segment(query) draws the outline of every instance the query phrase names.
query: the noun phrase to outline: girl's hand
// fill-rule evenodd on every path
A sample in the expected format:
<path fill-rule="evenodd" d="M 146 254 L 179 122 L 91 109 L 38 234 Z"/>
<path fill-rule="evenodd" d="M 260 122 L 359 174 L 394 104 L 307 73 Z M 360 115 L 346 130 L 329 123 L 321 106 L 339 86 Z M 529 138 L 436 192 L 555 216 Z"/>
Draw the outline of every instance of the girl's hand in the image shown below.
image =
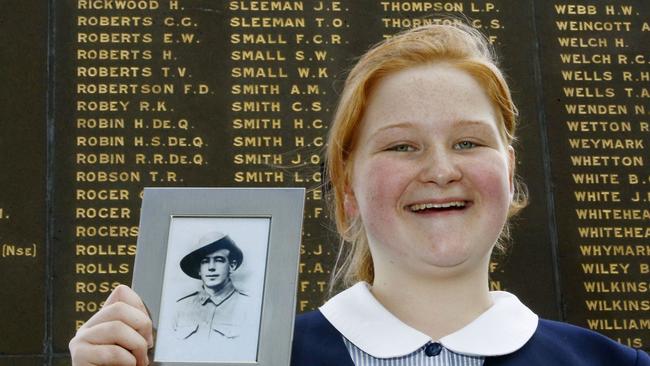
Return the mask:
<path fill-rule="evenodd" d="M 152 322 L 140 297 L 131 289 L 124 285 L 119 285 L 109 296 L 101 310 L 92 316 L 78 331 L 69 344 L 73 366 L 105 365 L 144 366 L 149 364 L 147 353 L 148 349 L 153 347 L 153 339 Z"/>

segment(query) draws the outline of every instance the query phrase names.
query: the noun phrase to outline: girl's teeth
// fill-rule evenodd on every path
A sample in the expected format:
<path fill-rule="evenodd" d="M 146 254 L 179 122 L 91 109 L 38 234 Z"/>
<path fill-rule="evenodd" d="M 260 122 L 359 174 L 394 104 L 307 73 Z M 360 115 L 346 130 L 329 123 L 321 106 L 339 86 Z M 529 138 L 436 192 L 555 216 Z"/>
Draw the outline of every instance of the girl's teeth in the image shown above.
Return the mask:
<path fill-rule="evenodd" d="M 432 209 L 430 208 L 437 209 L 455 207 L 464 207 L 466 202 L 462 201 L 452 201 L 454 202 L 450 202 L 439 204 L 429 203 L 415 204 L 410 207 L 412 212 L 413 211 L 419 211 L 427 209 Z"/>

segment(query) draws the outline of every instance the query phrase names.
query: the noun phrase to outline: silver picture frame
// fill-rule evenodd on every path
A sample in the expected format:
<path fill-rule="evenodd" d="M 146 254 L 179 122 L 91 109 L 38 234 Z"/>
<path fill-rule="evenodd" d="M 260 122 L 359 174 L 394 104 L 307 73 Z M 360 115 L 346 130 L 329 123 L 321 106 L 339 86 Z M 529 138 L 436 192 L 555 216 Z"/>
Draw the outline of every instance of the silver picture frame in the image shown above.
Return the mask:
<path fill-rule="evenodd" d="M 296 299 L 305 188 L 144 188 L 132 287 L 141 297 L 150 313 L 154 327 L 155 345 L 149 354 L 153 365 L 168 366 L 203 366 L 207 363 L 220 366 L 289 366 L 290 360 Z M 216 264 L 218 253 L 226 253 L 225 266 Z M 225 241 L 235 244 L 237 248 L 220 245 Z M 208 255 L 205 250 L 216 251 Z"/>

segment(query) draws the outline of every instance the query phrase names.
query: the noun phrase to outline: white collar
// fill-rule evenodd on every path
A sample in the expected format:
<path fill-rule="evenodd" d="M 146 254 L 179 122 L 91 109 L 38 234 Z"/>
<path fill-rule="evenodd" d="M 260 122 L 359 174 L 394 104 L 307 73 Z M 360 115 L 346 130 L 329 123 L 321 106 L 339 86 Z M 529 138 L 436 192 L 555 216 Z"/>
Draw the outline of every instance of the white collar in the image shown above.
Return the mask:
<path fill-rule="evenodd" d="M 320 309 L 321 313 L 343 336 L 360 349 L 376 358 L 387 358 L 403 356 L 414 352 L 432 340 L 429 336 L 405 324 L 381 305 L 370 292 L 368 283 L 360 282 L 330 299 Z M 463 328 L 438 340 L 444 347 L 456 353 L 478 356 L 497 356 L 511 353 L 519 349 L 531 338 L 537 327 L 538 316 L 519 301 L 517 297 L 507 292 L 495 291 L 490 293 L 494 305 Z"/>

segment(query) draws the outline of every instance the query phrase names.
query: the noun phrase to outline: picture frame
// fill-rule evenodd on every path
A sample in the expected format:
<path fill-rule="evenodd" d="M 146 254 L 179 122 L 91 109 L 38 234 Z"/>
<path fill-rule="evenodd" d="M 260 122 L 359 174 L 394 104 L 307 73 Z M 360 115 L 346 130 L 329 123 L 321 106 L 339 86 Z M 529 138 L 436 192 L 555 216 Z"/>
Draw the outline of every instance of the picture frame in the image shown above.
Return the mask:
<path fill-rule="evenodd" d="M 141 297 L 150 314 L 154 326 L 155 344 L 149 355 L 153 365 L 168 366 L 195 366 L 208 364 L 222 366 L 289 366 L 294 322 L 302 224 L 305 194 L 305 188 L 144 188 L 132 287 Z"/>

